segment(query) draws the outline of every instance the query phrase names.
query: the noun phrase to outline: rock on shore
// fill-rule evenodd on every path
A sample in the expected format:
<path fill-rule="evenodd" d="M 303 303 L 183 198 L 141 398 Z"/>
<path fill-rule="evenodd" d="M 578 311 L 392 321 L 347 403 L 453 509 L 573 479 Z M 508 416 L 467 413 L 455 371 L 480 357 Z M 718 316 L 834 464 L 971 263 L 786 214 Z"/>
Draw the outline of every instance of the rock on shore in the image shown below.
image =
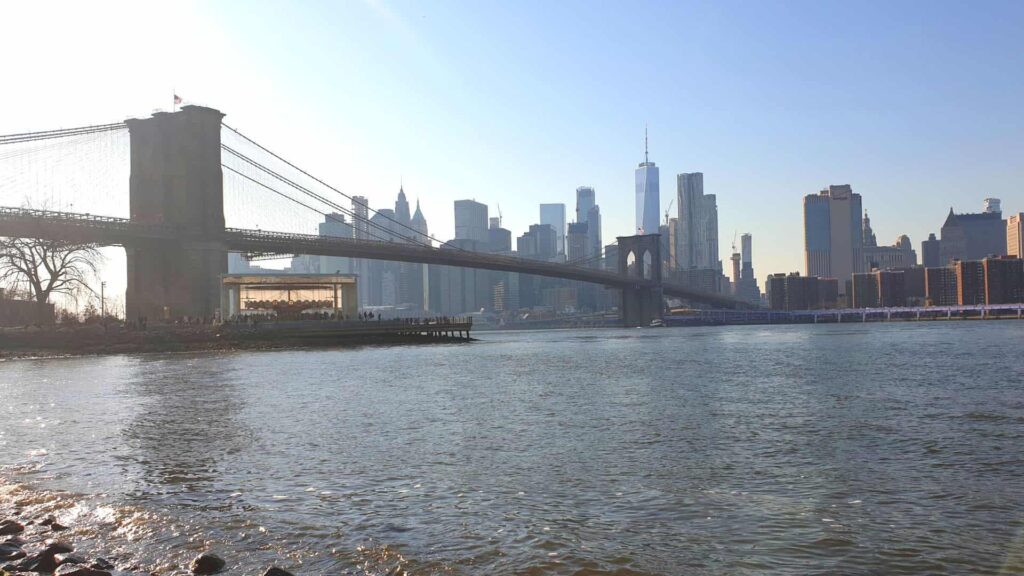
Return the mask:
<path fill-rule="evenodd" d="M 191 568 L 192 573 L 198 575 L 209 575 L 217 573 L 224 569 L 226 562 L 221 558 L 215 554 L 209 553 L 203 553 L 198 556 L 192 561 Z"/>

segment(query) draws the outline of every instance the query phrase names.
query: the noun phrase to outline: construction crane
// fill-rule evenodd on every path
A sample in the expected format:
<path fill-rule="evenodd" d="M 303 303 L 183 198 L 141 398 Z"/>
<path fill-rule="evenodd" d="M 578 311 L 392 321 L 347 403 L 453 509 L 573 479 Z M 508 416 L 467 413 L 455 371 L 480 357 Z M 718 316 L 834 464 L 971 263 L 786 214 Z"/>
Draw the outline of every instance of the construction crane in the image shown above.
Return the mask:
<path fill-rule="evenodd" d="M 736 254 L 736 240 L 738 232 L 737 230 L 734 230 L 734 237 L 732 243 L 732 252 Z"/>
<path fill-rule="evenodd" d="M 500 202 L 497 205 L 497 210 L 499 214 L 498 219 L 499 220 L 498 224 L 499 228 L 501 227 L 502 223 L 502 218 L 503 218 L 500 206 Z"/>
<path fill-rule="evenodd" d="M 668 226 L 669 224 L 670 216 L 670 212 L 675 199 L 673 197 L 665 211 L 665 225 Z"/>

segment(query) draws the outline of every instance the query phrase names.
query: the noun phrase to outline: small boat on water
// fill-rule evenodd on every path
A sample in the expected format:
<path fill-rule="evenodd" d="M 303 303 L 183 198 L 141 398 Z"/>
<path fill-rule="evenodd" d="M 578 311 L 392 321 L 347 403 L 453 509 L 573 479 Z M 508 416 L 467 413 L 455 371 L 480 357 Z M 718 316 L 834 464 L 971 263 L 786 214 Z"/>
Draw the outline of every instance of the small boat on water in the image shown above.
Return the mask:
<path fill-rule="evenodd" d="M 651 320 L 649 327 L 665 327 L 665 325 L 662 319 L 658 318 Z"/>

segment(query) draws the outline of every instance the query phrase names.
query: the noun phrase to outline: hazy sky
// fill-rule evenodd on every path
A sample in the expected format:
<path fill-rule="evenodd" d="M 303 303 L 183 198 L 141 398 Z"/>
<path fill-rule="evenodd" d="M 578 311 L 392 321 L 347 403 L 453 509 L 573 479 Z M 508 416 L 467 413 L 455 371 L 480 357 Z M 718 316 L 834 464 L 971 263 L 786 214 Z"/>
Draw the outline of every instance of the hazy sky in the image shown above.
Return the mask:
<path fill-rule="evenodd" d="M 634 216 L 633 170 L 642 159 L 644 123 L 650 126 L 651 159 L 661 167 L 662 211 L 675 196 L 675 173 L 703 171 L 706 192 L 718 194 L 721 259 L 727 261 L 734 231 L 754 234 L 754 269 L 760 281 L 770 272 L 803 270 L 801 197 L 830 184 L 849 183 L 862 196 L 881 244 L 908 233 L 915 245 L 939 228 L 951 204 L 959 211 L 979 211 L 984 197 L 1002 197 L 1005 212 L 1024 211 L 1024 2 L 546 2 L 431 2 L 369 0 L 344 2 L 247 2 L 4 3 L 0 24 L 0 50 L 4 64 L 0 133 L 115 121 L 170 107 L 172 88 L 188 101 L 222 109 L 228 122 L 350 193 L 367 195 L 375 208 L 390 207 L 402 177 L 411 201 L 419 198 L 432 231 L 444 239 L 453 236 L 453 200 L 468 197 L 502 209 L 505 226 L 518 235 L 537 220 L 540 202 L 565 202 L 571 215 L 577 185 L 594 185 L 603 216 L 605 240 L 632 232 Z"/>

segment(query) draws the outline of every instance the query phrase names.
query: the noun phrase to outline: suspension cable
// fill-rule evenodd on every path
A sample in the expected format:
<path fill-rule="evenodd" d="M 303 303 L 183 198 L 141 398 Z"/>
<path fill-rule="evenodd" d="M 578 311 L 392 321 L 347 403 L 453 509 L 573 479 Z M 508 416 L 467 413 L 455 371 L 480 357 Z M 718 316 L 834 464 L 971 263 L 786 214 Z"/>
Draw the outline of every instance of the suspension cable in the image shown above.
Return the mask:
<path fill-rule="evenodd" d="M 127 125 L 123 122 L 110 124 L 88 126 L 73 128 L 3 135 L 0 135 L 0 145 L 35 141 L 66 137 L 76 136 L 101 132 L 127 129 Z"/>
<path fill-rule="evenodd" d="M 311 174 L 258 143 L 231 126 L 222 122 L 222 125 L 242 138 L 273 157 L 334 192 L 352 201 L 352 197 Z M 431 235 L 419 231 L 412 227 L 367 206 L 367 210 L 402 227 L 410 230 L 416 234 L 421 235 L 433 241 L 443 245 L 448 243 L 442 241 Z M 455 247 L 461 250 L 463 248 Z"/>
<path fill-rule="evenodd" d="M 339 220 L 329 213 L 321 211 L 268 185 L 264 184 L 232 167 L 222 164 L 222 167 L 239 176 L 298 205 L 317 213 L 326 218 L 341 224 L 350 225 L 343 220 Z M 378 236 L 367 229 L 367 234 L 382 242 L 391 242 L 391 239 Z"/>
<path fill-rule="evenodd" d="M 352 216 L 355 221 L 358 217 L 352 210 L 344 207 L 308 189 L 237 151 L 226 145 L 222 144 L 222 148 L 253 167 L 290 186 L 302 193 L 317 200 L 342 213 Z M 379 223 L 368 219 L 364 222 L 390 235 L 396 235 L 412 243 L 430 247 L 430 245 L 419 240 L 401 235 Z M 278 190 L 273 190 L 279 194 Z"/>

